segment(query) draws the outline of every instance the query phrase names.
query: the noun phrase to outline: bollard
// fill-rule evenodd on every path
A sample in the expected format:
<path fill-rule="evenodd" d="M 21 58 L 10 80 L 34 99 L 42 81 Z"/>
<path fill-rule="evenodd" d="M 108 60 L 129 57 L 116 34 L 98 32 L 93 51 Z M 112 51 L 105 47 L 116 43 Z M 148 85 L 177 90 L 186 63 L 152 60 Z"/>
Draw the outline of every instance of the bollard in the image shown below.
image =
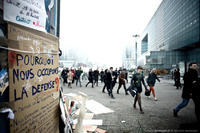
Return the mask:
<path fill-rule="evenodd" d="M 86 105 L 87 95 L 81 92 L 79 92 L 81 95 L 83 99 L 83 102 L 80 109 L 80 114 L 79 115 L 78 122 L 75 129 L 75 133 L 83 133 L 84 132 L 83 129 L 83 120 L 85 116 L 85 109 Z"/>

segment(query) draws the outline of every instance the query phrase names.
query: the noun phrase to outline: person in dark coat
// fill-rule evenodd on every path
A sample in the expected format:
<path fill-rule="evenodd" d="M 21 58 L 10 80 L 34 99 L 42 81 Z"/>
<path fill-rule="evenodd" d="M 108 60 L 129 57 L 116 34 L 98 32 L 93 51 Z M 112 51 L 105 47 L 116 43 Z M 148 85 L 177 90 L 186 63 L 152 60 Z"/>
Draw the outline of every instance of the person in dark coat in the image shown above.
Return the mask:
<path fill-rule="evenodd" d="M 133 106 L 135 110 L 136 108 L 136 103 L 138 102 L 140 109 L 140 113 L 143 114 L 144 112 L 142 108 L 141 101 L 142 83 L 145 88 L 145 90 L 148 90 L 144 81 L 144 77 L 142 73 L 142 69 L 144 69 L 140 66 L 137 67 L 137 72 L 134 74 L 133 75 L 131 81 L 131 86 L 135 87 L 137 89 L 137 93 L 135 99 L 134 98 L 134 102 Z"/>
<path fill-rule="evenodd" d="M 147 83 L 150 89 L 150 93 L 151 91 L 153 95 L 155 101 L 157 101 L 157 97 L 156 99 L 155 94 L 154 87 L 157 79 L 160 83 L 160 81 L 156 74 L 156 69 L 152 69 L 152 70 L 147 79 Z"/>
<path fill-rule="evenodd" d="M 99 72 L 98 67 L 95 71 L 94 69 L 94 86 L 96 83 L 96 86 L 98 86 L 99 74 Z"/>
<path fill-rule="evenodd" d="M 86 84 L 86 88 L 90 82 L 92 85 L 92 89 L 94 87 L 93 82 L 94 78 L 94 74 L 92 70 L 93 69 L 90 69 L 88 74 L 88 78 L 89 82 Z"/>
<path fill-rule="evenodd" d="M 195 111 L 198 121 L 199 121 L 200 106 L 200 102 L 199 89 L 200 86 L 198 85 L 197 84 L 199 80 L 198 78 L 197 65 L 196 63 L 190 63 L 189 66 L 188 73 L 187 71 L 184 75 L 184 86 L 182 92 L 182 102 L 174 109 L 173 110 L 174 117 L 177 117 L 180 110 L 188 105 L 190 98 L 192 98 L 195 104 Z"/>
<path fill-rule="evenodd" d="M 63 82 L 64 86 L 66 82 L 66 85 L 68 83 L 67 80 L 67 75 L 69 71 L 68 69 L 64 67 L 61 73 L 61 77 L 63 78 Z"/>
<path fill-rule="evenodd" d="M 112 96 L 110 97 L 114 99 L 113 92 L 112 94 L 113 84 L 113 83 L 112 69 L 113 69 L 111 66 L 110 70 L 107 71 L 106 76 L 106 80 L 107 88 L 109 96 Z"/>
<path fill-rule="evenodd" d="M 126 71 L 125 74 L 125 78 L 128 84 L 128 72 L 129 71 L 125 70 Z"/>
<path fill-rule="evenodd" d="M 128 95 L 126 88 L 126 83 L 125 74 L 126 70 L 124 68 L 123 71 L 120 72 L 119 77 L 119 85 L 117 90 L 117 94 L 119 94 L 119 91 L 122 85 L 123 85 L 125 92 L 126 95 Z"/>
<path fill-rule="evenodd" d="M 176 68 L 174 74 L 174 78 L 176 89 L 179 89 L 179 86 L 181 89 L 180 76 L 180 72 L 179 68 Z"/>
<path fill-rule="evenodd" d="M 80 77 L 83 71 L 82 72 L 81 68 L 77 68 L 79 69 L 75 71 L 75 73 L 76 79 L 75 77 L 76 81 L 76 87 L 78 84 L 79 81 L 80 87 L 83 85 L 81 85 L 81 81 Z"/>
<path fill-rule="evenodd" d="M 113 67 L 110 67 L 110 71 L 112 78 L 112 90 L 114 88 L 117 81 L 117 74 L 114 70 L 113 72 Z"/>
<path fill-rule="evenodd" d="M 109 91 L 107 87 L 107 77 L 108 69 L 106 69 L 102 78 L 103 78 L 104 85 L 102 91 L 102 93 L 105 93 L 105 89 L 106 87 L 108 94 L 109 92 Z"/>
<path fill-rule="evenodd" d="M 103 75 L 104 77 L 104 73 L 103 68 L 100 73 L 100 77 L 101 83 L 104 82 Z"/>

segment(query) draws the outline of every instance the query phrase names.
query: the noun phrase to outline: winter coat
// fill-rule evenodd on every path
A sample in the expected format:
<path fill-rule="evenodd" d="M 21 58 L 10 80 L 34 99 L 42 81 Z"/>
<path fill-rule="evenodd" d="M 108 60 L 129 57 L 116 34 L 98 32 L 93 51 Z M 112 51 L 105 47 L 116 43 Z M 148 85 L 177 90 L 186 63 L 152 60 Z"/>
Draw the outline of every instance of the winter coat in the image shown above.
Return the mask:
<path fill-rule="evenodd" d="M 106 75 L 106 82 L 108 83 L 112 83 L 112 76 L 111 72 L 107 72 Z"/>
<path fill-rule="evenodd" d="M 160 83 L 160 81 L 156 74 L 154 73 L 150 73 L 147 79 L 147 82 L 148 86 L 154 86 L 156 82 L 156 78 Z"/>
<path fill-rule="evenodd" d="M 94 77 L 94 73 L 91 71 L 89 71 L 89 72 L 88 76 L 89 74 L 88 80 L 91 82 L 93 82 Z"/>
<path fill-rule="evenodd" d="M 180 72 L 179 71 L 175 71 L 174 74 L 174 80 L 179 81 L 180 81 Z"/>
<path fill-rule="evenodd" d="M 98 70 L 94 70 L 94 80 L 98 81 L 96 80 L 98 80 L 99 72 Z"/>
<path fill-rule="evenodd" d="M 119 83 L 121 84 L 125 84 L 125 76 L 126 76 L 124 72 L 121 72 L 119 75 Z"/>
<path fill-rule="evenodd" d="M 76 79 L 79 79 L 81 75 L 82 71 L 80 70 L 76 70 L 75 73 Z"/>
<path fill-rule="evenodd" d="M 145 89 L 147 89 L 146 85 L 144 81 L 144 76 L 140 73 L 136 73 L 134 74 L 133 75 L 131 81 L 131 86 L 132 86 L 136 87 L 139 93 L 143 92 L 142 91 L 142 83 L 144 85 Z"/>
<path fill-rule="evenodd" d="M 61 74 L 61 77 L 64 79 L 68 78 L 67 77 L 67 73 L 69 72 L 65 69 L 64 69 Z"/>
<path fill-rule="evenodd" d="M 192 95 L 196 95 L 197 91 L 198 93 L 197 89 L 198 88 L 196 85 L 198 82 L 198 74 L 196 70 L 190 69 L 189 68 L 188 73 L 187 71 L 184 75 L 184 79 L 183 77 L 184 81 L 184 85 L 182 93 L 182 98 L 188 99 L 192 97 L 190 95 L 192 92 Z M 196 83 L 194 83 L 192 82 L 196 81 Z"/>
<path fill-rule="evenodd" d="M 73 73 L 72 72 L 68 72 L 67 76 L 68 74 L 68 79 L 67 77 L 68 81 L 69 82 L 71 83 L 73 79 Z"/>

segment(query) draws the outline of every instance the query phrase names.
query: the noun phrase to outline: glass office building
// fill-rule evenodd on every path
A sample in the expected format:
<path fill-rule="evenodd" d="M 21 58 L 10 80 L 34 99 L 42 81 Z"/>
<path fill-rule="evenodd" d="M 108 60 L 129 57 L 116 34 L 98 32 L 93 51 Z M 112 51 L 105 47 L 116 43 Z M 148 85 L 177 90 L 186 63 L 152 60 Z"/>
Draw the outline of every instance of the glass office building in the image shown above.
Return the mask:
<path fill-rule="evenodd" d="M 193 62 L 200 62 L 200 29 L 199 25 L 200 11 L 200 0 L 163 0 L 159 7 L 149 22 L 141 36 L 141 46 L 139 54 L 138 63 L 139 65 L 143 65 L 148 68 L 158 68 L 171 69 L 173 65 L 177 65 L 182 62 L 186 63 Z"/>

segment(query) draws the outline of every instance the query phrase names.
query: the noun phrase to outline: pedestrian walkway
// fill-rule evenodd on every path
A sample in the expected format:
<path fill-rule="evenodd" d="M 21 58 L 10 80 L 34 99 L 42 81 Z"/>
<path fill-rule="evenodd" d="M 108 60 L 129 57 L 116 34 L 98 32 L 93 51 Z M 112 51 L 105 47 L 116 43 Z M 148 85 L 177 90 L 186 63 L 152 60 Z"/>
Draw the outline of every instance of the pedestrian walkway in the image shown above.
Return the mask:
<path fill-rule="evenodd" d="M 190 101 L 189 105 L 180 112 L 178 118 L 173 117 L 173 109 L 181 100 L 181 94 L 182 90 L 177 90 L 175 86 L 173 86 L 173 80 L 161 79 L 160 84 L 159 82 L 155 85 L 155 89 L 158 101 L 154 101 L 153 96 L 149 98 L 144 95 L 144 88 L 142 94 L 142 105 L 144 110 L 144 114 L 140 114 L 138 110 L 133 109 L 133 97 L 130 95 L 126 95 L 122 88 L 119 93 L 118 95 L 117 92 L 118 83 L 113 90 L 113 95 L 115 96 L 115 100 L 110 98 L 107 93 L 102 93 L 103 83 L 99 83 L 99 86 L 94 88 L 90 87 L 84 88 L 86 87 L 77 87 L 73 84 L 72 89 L 64 87 L 64 93 L 77 93 L 80 91 L 85 93 L 88 95 L 88 99 L 92 99 L 100 103 L 114 111 L 115 112 L 105 114 L 95 115 L 94 119 L 103 119 L 103 125 L 99 128 L 107 130 L 108 133 L 133 133 L 142 132 L 140 133 L 147 132 L 163 132 L 171 130 L 171 132 L 177 132 L 182 130 L 181 124 L 188 123 L 192 123 L 196 122 L 196 118 L 194 112 L 194 102 Z M 83 86 L 85 86 L 86 82 L 83 82 Z M 189 130 L 194 132 L 197 130 Z"/>

